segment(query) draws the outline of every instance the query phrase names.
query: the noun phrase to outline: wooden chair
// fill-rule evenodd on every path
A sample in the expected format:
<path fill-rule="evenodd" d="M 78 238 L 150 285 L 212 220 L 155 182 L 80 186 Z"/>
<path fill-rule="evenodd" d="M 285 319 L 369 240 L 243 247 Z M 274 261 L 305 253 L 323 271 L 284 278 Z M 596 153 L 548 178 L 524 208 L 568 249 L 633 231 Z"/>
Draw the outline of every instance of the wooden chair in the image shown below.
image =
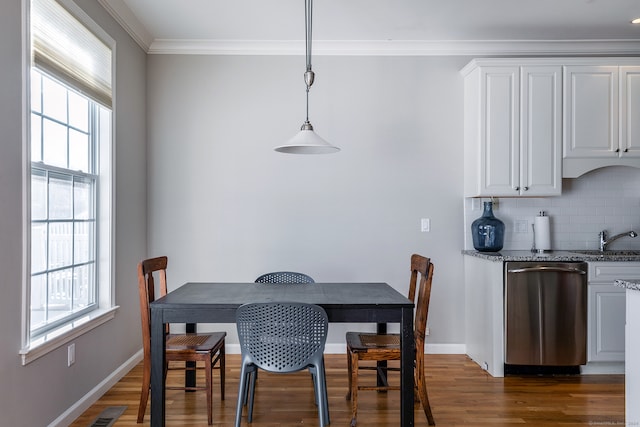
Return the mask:
<path fill-rule="evenodd" d="M 197 362 L 204 362 L 205 386 L 181 387 L 165 387 L 169 389 L 196 390 L 207 390 L 208 425 L 212 425 L 212 370 L 217 364 L 220 371 L 221 391 L 221 399 L 224 399 L 225 375 L 225 342 L 226 332 L 219 332 L 204 334 L 189 334 L 183 335 L 169 334 L 169 325 L 166 327 L 166 352 L 165 379 L 169 363 L 173 361 L 184 362 L 194 362 L 186 365 L 180 369 L 194 370 Z M 153 273 L 157 272 L 160 279 L 159 290 L 159 297 L 166 295 L 167 291 L 166 271 L 168 258 L 164 256 L 141 261 L 137 266 L 142 328 L 143 346 L 144 352 L 142 388 L 138 412 L 137 423 L 143 422 L 150 389 L 151 362 L 150 321 L 150 311 L 149 306 L 155 299 L 155 286 Z"/>
<path fill-rule="evenodd" d="M 398 370 L 399 368 L 367 366 L 359 366 L 358 361 L 363 360 L 380 362 L 401 359 L 400 334 L 383 334 L 352 332 L 347 332 L 346 337 L 348 362 L 349 390 L 346 399 L 352 401 L 352 414 L 351 427 L 356 426 L 357 406 L 357 396 L 358 390 L 399 390 L 400 386 L 390 386 L 386 381 L 388 371 Z M 429 425 L 435 425 L 428 398 L 424 373 L 424 343 L 432 281 L 434 267 L 429 258 L 414 254 L 411 258 L 411 275 L 408 299 L 415 301 L 416 287 L 420 276 L 416 308 L 414 333 L 415 343 L 415 364 L 414 375 L 416 391 L 416 400 L 419 398 L 428 421 Z M 378 370 L 378 374 L 383 378 L 383 385 L 358 385 L 358 369 L 367 369 Z"/>

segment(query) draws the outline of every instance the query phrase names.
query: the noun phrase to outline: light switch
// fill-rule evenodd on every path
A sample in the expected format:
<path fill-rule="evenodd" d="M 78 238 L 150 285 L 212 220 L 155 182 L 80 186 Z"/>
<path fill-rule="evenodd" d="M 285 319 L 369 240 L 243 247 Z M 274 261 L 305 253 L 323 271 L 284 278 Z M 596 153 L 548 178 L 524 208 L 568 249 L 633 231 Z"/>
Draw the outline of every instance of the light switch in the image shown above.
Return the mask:
<path fill-rule="evenodd" d="M 421 221 L 421 232 L 429 232 L 430 230 L 430 219 L 428 218 L 422 218 Z"/>

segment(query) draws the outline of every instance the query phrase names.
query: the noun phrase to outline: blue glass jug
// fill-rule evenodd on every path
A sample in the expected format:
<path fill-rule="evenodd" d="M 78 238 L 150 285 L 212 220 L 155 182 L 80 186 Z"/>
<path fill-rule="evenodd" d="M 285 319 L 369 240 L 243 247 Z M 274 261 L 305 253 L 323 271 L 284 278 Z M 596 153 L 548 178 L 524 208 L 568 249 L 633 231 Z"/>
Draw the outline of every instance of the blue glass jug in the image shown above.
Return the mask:
<path fill-rule="evenodd" d="M 503 248 L 505 227 L 504 222 L 494 216 L 492 206 L 492 202 L 484 202 L 484 210 L 481 217 L 473 221 L 471 228 L 474 248 L 481 252 L 495 252 L 499 251 Z"/>

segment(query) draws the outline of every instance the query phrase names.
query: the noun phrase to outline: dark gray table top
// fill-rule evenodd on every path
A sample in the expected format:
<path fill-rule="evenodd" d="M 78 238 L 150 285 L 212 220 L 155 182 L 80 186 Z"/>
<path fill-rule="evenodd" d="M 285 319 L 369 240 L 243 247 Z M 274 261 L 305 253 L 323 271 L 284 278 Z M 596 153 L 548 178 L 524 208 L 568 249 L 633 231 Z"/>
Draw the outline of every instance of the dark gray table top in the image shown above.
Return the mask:
<path fill-rule="evenodd" d="M 267 284 L 245 283 L 220 283 L 190 282 L 170 292 L 165 296 L 152 303 L 152 307 L 173 308 L 197 308 L 207 306 L 207 308 L 230 308 L 251 302 L 268 302 L 272 301 L 305 302 L 321 305 L 325 308 L 333 308 L 349 306 L 360 308 L 385 306 L 402 307 L 412 307 L 414 303 L 386 283 L 325 283 L 303 284 Z"/>

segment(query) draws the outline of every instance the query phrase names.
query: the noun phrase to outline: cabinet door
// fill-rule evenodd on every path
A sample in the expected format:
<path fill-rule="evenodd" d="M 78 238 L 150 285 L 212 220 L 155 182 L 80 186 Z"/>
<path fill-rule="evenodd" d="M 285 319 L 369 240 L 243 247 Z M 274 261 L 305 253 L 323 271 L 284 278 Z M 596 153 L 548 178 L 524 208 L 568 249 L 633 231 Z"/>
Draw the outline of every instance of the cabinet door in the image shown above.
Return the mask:
<path fill-rule="evenodd" d="M 519 134 L 519 67 L 489 67 L 481 69 L 481 98 L 482 102 L 480 110 L 481 137 L 481 166 L 480 175 L 482 195 L 505 196 L 513 196 L 519 194 L 519 165 L 520 151 L 518 138 Z"/>
<path fill-rule="evenodd" d="M 562 163 L 561 152 L 561 116 L 561 66 L 530 66 L 521 68 L 520 149 L 520 194 L 525 196 L 560 195 L 562 182 L 561 167 Z"/>
<path fill-rule="evenodd" d="M 625 361 L 625 355 L 625 289 L 617 287 L 612 284 L 589 284 L 589 312 L 588 317 L 589 321 L 588 328 L 589 339 L 588 352 L 588 361 L 604 362 Z"/>
<path fill-rule="evenodd" d="M 618 66 L 565 66 L 564 71 L 564 148 L 563 157 L 568 158 L 615 158 L 619 157 L 618 124 Z"/>
<path fill-rule="evenodd" d="M 620 69 L 620 149 L 623 157 L 640 157 L 640 66 L 622 66 Z"/>

